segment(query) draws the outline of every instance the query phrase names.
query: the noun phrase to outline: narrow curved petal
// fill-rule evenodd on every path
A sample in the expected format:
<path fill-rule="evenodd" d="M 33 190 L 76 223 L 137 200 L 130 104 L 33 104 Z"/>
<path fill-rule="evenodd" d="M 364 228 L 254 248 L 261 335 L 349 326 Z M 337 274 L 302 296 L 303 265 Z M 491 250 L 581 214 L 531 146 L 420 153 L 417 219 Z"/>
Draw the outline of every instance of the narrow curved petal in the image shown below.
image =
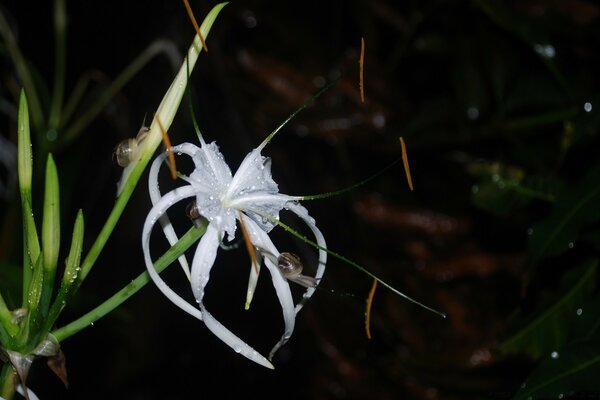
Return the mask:
<path fill-rule="evenodd" d="M 243 210 L 245 214 L 258 224 L 260 228 L 268 233 L 275 227 L 275 222 L 263 215 L 266 214 L 276 219 L 279 219 L 279 213 L 285 206 L 288 202 L 297 200 L 297 198 L 281 194 L 274 194 L 262 192 L 257 192 L 244 195 L 231 200 L 226 205 L 239 210 Z"/>
<path fill-rule="evenodd" d="M 150 197 L 153 205 L 157 204 L 161 197 L 158 182 L 158 173 L 163 162 L 167 157 L 167 153 L 165 152 L 159 154 L 153 162 L 150 169 L 148 183 Z M 163 231 L 171 246 L 178 242 L 178 237 L 166 213 L 159 218 L 159 221 Z M 190 277 L 190 271 L 188 261 L 183 253 L 178 259 L 183 270 L 189 281 Z"/>
<path fill-rule="evenodd" d="M 200 306 L 202 312 L 204 316 L 204 321 L 207 328 L 221 340 L 235 351 L 258 364 L 271 369 L 275 369 L 271 362 L 234 334 L 225 327 L 210 314 L 201 303 Z"/>
<path fill-rule="evenodd" d="M 209 224 L 196 249 L 192 263 L 191 278 L 192 291 L 197 302 L 201 304 L 204 294 L 204 289 L 210 278 L 210 271 L 214 263 L 219 246 L 220 238 L 220 232 L 213 224 Z"/>
<path fill-rule="evenodd" d="M 185 186 L 176 189 L 164 195 L 150 211 L 145 221 L 142 236 L 142 246 L 146 267 L 151 278 L 162 293 L 181 309 L 202 321 L 202 314 L 199 309 L 182 298 L 167 285 L 157 272 L 153 264 L 150 253 L 150 239 L 152 230 L 156 222 L 167 210 L 174 203 L 186 198 L 193 197 L 195 193 L 191 186 Z"/>
<path fill-rule="evenodd" d="M 314 278 L 317 282 L 318 285 L 324 274 L 326 266 L 327 254 L 323 249 L 326 249 L 326 242 L 321 232 L 317 227 L 314 219 L 310 216 L 305 208 L 299 204 L 295 203 L 288 203 L 286 208 L 294 213 L 304 221 L 314 234 L 317 243 L 321 248 L 319 251 L 319 257 L 317 270 Z M 296 314 L 301 310 L 304 305 L 310 298 L 316 290 L 316 287 L 308 287 L 300 302 L 296 305 L 295 310 Z"/>
<path fill-rule="evenodd" d="M 286 279 L 282 276 L 277 266 L 273 263 L 269 257 L 264 257 L 265 265 L 269 270 L 275 290 L 281 306 L 284 320 L 284 333 L 279 341 L 275 345 L 270 352 L 269 359 L 271 359 L 277 350 L 287 342 L 291 336 L 294 330 L 296 313 L 294 309 L 294 303 L 289 284 Z M 266 250 L 275 256 L 279 256 L 279 252 L 272 242 L 267 233 L 261 229 L 247 216 L 243 216 L 245 222 L 249 231 L 253 245 Z"/>
<path fill-rule="evenodd" d="M 219 246 L 219 231 L 209 224 L 206 232 L 202 238 L 196 250 L 192 264 L 192 289 L 200 307 L 203 316 L 203 320 L 208 328 L 212 333 L 238 353 L 263 366 L 273 369 L 273 365 L 264 357 L 237 336 L 230 331 L 212 316 L 206 309 L 202 301 L 204 296 L 204 289 L 210 277 L 210 271 L 213 265 Z"/>

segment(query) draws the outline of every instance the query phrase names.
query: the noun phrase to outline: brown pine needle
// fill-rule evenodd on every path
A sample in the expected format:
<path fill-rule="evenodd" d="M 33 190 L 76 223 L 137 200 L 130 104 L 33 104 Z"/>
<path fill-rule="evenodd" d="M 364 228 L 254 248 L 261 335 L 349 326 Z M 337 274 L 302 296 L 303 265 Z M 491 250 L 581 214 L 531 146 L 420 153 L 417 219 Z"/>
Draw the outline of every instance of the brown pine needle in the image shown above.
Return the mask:
<path fill-rule="evenodd" d="M 413 185 L 407 156 L 407 152 L 405 143 L 402 137 L 399 138 L 400 141 L 402 154 L 402 158 L 405 171 L 408 184 L 411 191 L 413 191 Z"/>
<path fill-rule="evenodd" d="M 175 160 L 169 136 L 157 114 L 156 118 L 162 133 L 163 141 L 165 145 L 169 161 L 169 165 L 171 173 L 172 179 L 175 180 L 177 179 L 176 167 Z"/>
<path fill-rule="evenodd" d="M 374 296 L 377 286 L 377 279 L 374 279 L 367 300 L 365 316 L 365 328 L 367 337 L 369 340 L 372 338 L 370 328 L 370 318 L 372 305 Z"/>
<path fill-rule="evenodd" d="M 195 29 L 197 34 L 201 40 L 202 46 L 205 52 L 209 52 L 205 41 L 202 35 L 199 27 L 195 18 L 192 10 L 189 4 L 188 0 L 183 0 L 183 2 L 186 8 L 188 14 Z"/>
<path fill-rule="evenodd" d="M 364 93 L 364 60 L 365 46 L 364 37 L 361 37 L 361 49 L 359 61 L 359 86 L 361 102 L 365 102 Z"/>
<path fill-rule="evenodd" d="M 255 248 L 252 246 L 249 234 L 245 226 L 243 219 L 242 212 L 238 211 L 239 218 L 241 230 L 243 235 L 247 250 L 251 259 L 252 264 L 256 270 L 257 274 L 260 272 L 260 267 L 257 258 Z"/>

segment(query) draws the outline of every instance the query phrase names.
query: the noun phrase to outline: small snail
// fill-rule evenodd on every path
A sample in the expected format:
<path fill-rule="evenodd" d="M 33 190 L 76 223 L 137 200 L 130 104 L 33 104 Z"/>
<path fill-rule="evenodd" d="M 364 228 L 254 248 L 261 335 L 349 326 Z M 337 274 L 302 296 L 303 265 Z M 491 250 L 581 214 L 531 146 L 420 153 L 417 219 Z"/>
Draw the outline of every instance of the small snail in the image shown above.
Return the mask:
<path fill-rule="evenodd" d="M 188 203 L 185 209 L 186 216 L 193 222 L 196 227 L 199 227 L 200 223 L 200 219 L 204 217 L 200 214 L 196 204 L 195 200 L 189 203 Z"/>
<path fill-rule="evenodd" d="M 280 271 L 285 278 L 290 279 L 294 278 L 300 275 L 303 269 L 302 263 L 300 259 L 296 254 L 288 252 L 282 252 L 277 259 L 278 267 Z"/>
<path fill-rule="evenodd" d="M 142 126 L 138 132 L 135 138 L 132 138 L 121 141 L 115 148 L 113 152 L 113 161 L 117 163 L 119 166 L 124 167 L 128 166 L 136 157 L 141 143 L 145 138 L 150 130 L 147 126 Z"/>
<path fill-rule="evenodd" d="M 315 278 L 303 275 L 301 273 L 303 269 L 303 265 L 300 259 L 296 254 L 288 252 L 282 252 L 277 259 L 277 265 L 283 277 L 302 286 L 309 288 L 317 286 L 317 281 Z"/>

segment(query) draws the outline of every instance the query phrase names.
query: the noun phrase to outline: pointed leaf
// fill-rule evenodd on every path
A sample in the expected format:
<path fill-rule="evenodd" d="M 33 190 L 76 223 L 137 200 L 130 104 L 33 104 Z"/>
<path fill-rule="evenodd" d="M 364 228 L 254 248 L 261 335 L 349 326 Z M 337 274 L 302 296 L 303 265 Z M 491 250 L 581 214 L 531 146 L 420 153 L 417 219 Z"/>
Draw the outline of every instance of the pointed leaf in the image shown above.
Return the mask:
<path fill-rule="evenodd" d="M 584 272 L 574 285 L 555 303 L 536 318 L 527 323 L 515 334 L 500 344 L 500 350 L 506 353 L 525 353 L 535 357 L 557 350 L 566 343 L 571 323 L 569 316 L 574 315 L 594 286 L 598 261 L 594 260 L 586 266 Z"/>
<path fill-rule="evenodd" d="M 50 153 L 47 160 L 45 188 L 44 210 L 42 229 L 43 264 L 45 272 L 43 292 L 40 305 L 44 313 L 47 312 L 54 285 L 55 276 L 60 245 L 60 228 L 59 187 L 58 176 L 55 164 L 52 156 Z"/>
<path fill-rule="evenodd" d="M 532 373 L 516 395 L 514 400 L 537 399 L 554 399 L 597 398 L 600 387 L 598 379 L 600 375 L 600 342 L 596 341 L 577 344 L 561 351 L 550 354 Z"/>
<path fill-rule="evenodd" d="M 600 219 L 600 179 L 600 166 L 592 170 L 572 189 L 567 188 L 559 197 L 551 214 L 544 220 L 533 227 L 528 246 L 530 257 L 528 271 L 528 277 L 533 276 L 533 272 L 539 262 L 545 257 L 558 255 L 571 248 L 578 238 L 579 232 L 583 226 L 588 225 Z"/>
<path fill-rule="evenodd" d="M 23 291 L 23 307 L 27 302 L 27 290 L 31 278 L 33 267 L 37 260 L 40 252 L 40 247 L 32 209 L 31 191 L 32 181 L 32 154 L 29 119 L 29 114 L 26 95 L 23 89 L 20 94 L 18 121 L 18 167 L 19 185 L 21 198 L 23 221 L 23 239 L 24 243 L 23 250 Z"/>

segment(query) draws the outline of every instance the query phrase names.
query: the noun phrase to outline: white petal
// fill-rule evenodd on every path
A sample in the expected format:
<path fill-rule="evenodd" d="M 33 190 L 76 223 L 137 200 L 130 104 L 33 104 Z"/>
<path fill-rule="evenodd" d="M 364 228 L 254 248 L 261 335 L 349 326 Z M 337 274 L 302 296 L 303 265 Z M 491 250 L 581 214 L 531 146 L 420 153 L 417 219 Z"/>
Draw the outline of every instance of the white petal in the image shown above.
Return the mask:
<path fill-rule="evenodd" d="M 321 232 L 317 227 L 314 219 L 310 216 L 305 208 L 299 204 L 295 203 L 289 203 L 286 207 L 289 210 L 293 212 L 297 215 L 304 221 L 314 234 L 317 243 L 322 249 L 319 249 L 319 257 L 317 270 L 315 276 L 317 283 L 320 283 L 325 271 L 327 258 L 327 254 L 323 249 L 326 249 L 326 242 Z M 305 292 L 300 302 L 295 306 L 295 312 L 298 313 L 316 290 L 316 287 L 310 287 Z"/>
<path fill-rule="evenodd" d="M 260 154 L 260 150 L 256 149 L 247 154 L 235 174 L 226 195 L 227 199 L 233 199 L 239 196 L 255 191 L 271 193 L 278 193 L 278 187 L 272 178 L 271 171 L 271 166 L 270 159 L 265 157 Z"/>
<path fill-rule="evenodd" d="M 289 284 L 286 279 L 282 276 L 277 266 L 271 261 L 270 257 L 264 257 L 265 265 L 269 270 L 275 290 L 281 306 L 284 320 L 284 333 L 279 341 L 272 349 L 269 355 L 270 360 L 276 351 L 288 341 L 292 334 L 295 326 L 295 318 L 296 314 L 294 308 L 294 304 Z M 268 251 L 276 257 L 279 255 L 279 252 L 272 242 L 267 233 L 258 227 L 250 218 L 243 216 L 244 220 L 249 232 L 253 245 Z"/>
<path fill-rule="evenodd" d="M 153 205 L 154 205 L 160 200 L 161 196 L 158 183 L 158 174 L 163 161 L 167 158 L 168 154 L 165 152 L 159 154 L 153 162 L 150 169 L 148 182 L 150 198 Z M 178 237 L 172 226 L 166 213 L 159 218 L 159 221 L 163 231 L 171 246 L 178 242 Z M 185 274 L 190 279 L 189 265 L 184 254 L 182 254 L 178 259 Z"/>
<path fill-rule="evenodd" d="M 226 206 L 241 210 L 249 217 L 260 226 L 260 228 L 268 233 L 273 229 L 276 224 L 273 220 L 267 218 L 264 214 L 268 215 L 275 219 L 279 219 L 279 213 L 285 206 L 287 202 L 299 200 L 298 198 L 281 194 L 273 194 L 261 192 L 241 196 L 227 202 Z"/>
<path fill-rule="evenodd" d="M 271 362 L 234 334 L 225 327 L 218 321 L 204 308 L 203 304 L 201 304 L 201 309 L 204 316 L 204 321 L 208 329 L 220 339 L 238 353 L 259 364 L 270 369 L 275 369 Z"/>
<path fill-rule="evenodd" d="M 17 393 L 21 394 L 22 396 L 27 398 L 30 400 L 39 400 L 39 397 L 35 395 L 35 393 L 28 388 L 25 388 L 25 390 L 21 384 L 18 384 L 17 388 L 16 389 Z M 26 390 L 27 394 L 26 396 L 25 392 Z M 1 396 L 0 399 L 2 399 Z"/>
<path fill-rule="evenodd" d="M 263 366 L 273 369 L 273 365 L 263 356 L 217 321 L 205 308 L 203 302 L 204 290 L 210 276 L 210 271 L 213 265 L 219 245 L 219 238 L 220 232 L 209 224 L 206 233 L 202 238 L 196 250 L 192 264 L 192 289 L 201 309 L 203 315 L 203 319 L 208 329 L 227 345 L 231 347 L 234 351 Z"/>
<path fill-rule="evenodd" d="M 156 271 L 153 264 L 150 253 L 150 239 L 153 226 L 156 222 L 166 211 L 171 205 L 180 200 L 194 196 L 194 189 L 190 186 L 182 186 L 168 193 L 159 200 L 150 211 L 145 221 L 142 236 L 142 246 L 145 262 L 149 275 L 161 292 L 175 304 L 183 310 L 195 317 L 201 320 L 203 315 L 199 309 L 182 298 L 168 286 Z"/>

